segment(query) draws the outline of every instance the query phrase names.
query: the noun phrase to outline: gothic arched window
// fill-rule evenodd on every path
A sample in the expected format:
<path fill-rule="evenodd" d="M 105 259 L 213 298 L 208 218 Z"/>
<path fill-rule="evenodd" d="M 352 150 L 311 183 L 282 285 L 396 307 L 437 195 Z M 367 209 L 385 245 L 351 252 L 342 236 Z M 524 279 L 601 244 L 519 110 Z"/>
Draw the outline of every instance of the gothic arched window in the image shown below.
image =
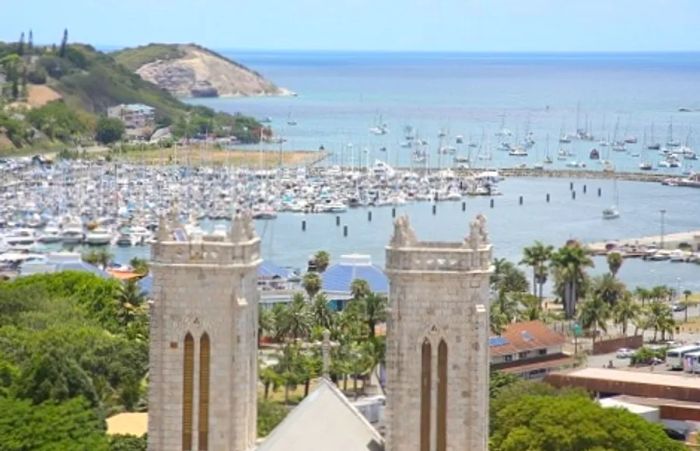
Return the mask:
<path fill-rule="evenodd" d="M 198 421 L 198 447 L 199 451 L 208 451 L 209 417 L 210 385 L 210 339 L 206 332 L 200 337 L 200 355 L 199 378 L 199 398 Z"/>
<path fill-rule="evenodd" d="M 438 378 L 437 397 L 437 451 L 447 451 L 447 390 L 448 348 L 445 341 L 441 340 L 438 347 L 438 370 L 437 374 Z"/>
<path fill-rule="evenodd" d="M 183 387 L 182 404 L 183 408 L 182 417 L 182 447 L 183 451 L 192 451 L 192 445 L 193 411 L 193 395 L 194 383 L 193 378 L 194 374 L 194 341 L 192 335 L 188 332 L 185 337 L 184 342 L 183 379 Z"/>
<path fill-rule="evenodd" d="M 421 375 L 420 398 L 421 405 L 420 414 L 420 451 L 430 451 L 430 430 L 431 414 L 430 410 L 431 402 L 431 345 L 427 337 L 422 344 L 421 355 Z"/>

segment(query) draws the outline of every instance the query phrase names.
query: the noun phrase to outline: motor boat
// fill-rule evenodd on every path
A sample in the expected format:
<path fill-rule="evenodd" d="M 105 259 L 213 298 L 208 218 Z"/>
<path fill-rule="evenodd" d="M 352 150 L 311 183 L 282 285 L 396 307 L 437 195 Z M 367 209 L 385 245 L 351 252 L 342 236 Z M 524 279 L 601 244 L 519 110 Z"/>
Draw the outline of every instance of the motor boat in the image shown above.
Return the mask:
<path fill-rule="evenodd" d="M 107 229 L 100 227 L 98 227 L 86 233 L 85 238 L 85 243 L 89 245 L 107 245 L 111 243 L 113 237 L 112 232 Z"/>
<path fill-rule="evenodd" d="M 57 243 L 62 241 L 62 237 L 60 229 L 56 225 L 50 224 L 44 228 L 42 232 L 39 236 L 38 241 L 45 244 Z"/>
<path fill-rule="evenodd" d="M 5 237 L 5 241 L 9 247 L 25 246 L 31 246 L 35 244 L 37 240 L 37 237 L 34 229 L 28 228 L 19 228 L 13 230 L 7 235 Z"/>
<path fill-rule="evenodd" d="M 508 154 L 511 156 L 523 157 L 528 156 L 528 152 L 523 148 L 519 146 L 516 146 L 511 149 Z"/>
<path fill-rule="evenodd" d="M 616 206 L 612 206 L 608 208 L 605 208 L 602 213 L 604 219 L 609 220 L 616 219 L 620 217 L 620 214 Z"/>
<path fill-rule="evenodd" d="M 253 219 L 264 220 L 268 220 L 277 218 L 277 213 L 274 208 L 268 205 L 263 206 L 259 206 L 254 208 L 251 215 Z"/>

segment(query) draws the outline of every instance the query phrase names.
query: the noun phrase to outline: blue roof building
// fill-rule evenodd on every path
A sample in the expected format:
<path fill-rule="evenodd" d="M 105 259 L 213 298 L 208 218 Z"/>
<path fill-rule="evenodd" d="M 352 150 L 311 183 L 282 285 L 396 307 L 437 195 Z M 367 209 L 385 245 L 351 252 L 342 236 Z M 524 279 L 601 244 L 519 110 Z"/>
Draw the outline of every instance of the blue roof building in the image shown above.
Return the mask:
<path fill-rule="evenodd" d="M 322 290 L 327 295 L 330 300 L 342 302 L 351 298 L 351 285 L 354 280 L 358 279 L 365 280 L 368 284 L 371 290 L 376 293 L 387 295 L 389 290 L 389 283 L 388 278 L 381 268 L 373 264 L 369 255 L 353 254 L 342 255 L 339 262 L 331 265 L 321 274 L 322 280 Z"/>

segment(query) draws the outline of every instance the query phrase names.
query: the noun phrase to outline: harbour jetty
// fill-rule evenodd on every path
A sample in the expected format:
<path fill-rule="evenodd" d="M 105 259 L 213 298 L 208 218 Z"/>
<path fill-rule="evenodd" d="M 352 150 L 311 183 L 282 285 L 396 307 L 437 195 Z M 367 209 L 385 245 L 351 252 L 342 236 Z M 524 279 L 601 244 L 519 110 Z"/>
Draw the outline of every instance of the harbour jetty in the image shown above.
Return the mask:
<path fill-rule="evenodd" d="M 679 249 L 696 250 L 700 249 L 700 230 L 693 231 L 656 235 L 637 238 L 632 238 L 617 240 L 610 240 L 602 242 L 588 243 L 587 246 L 590 251 L 595 254 L 604 254 L 613 249 L 628 249 L 630 253 L 635 253 L 635 248 L 640 255 L 634 255 L 644 257 L 640 254 L 647 253 L 651 250 L 675 250 Z"/>

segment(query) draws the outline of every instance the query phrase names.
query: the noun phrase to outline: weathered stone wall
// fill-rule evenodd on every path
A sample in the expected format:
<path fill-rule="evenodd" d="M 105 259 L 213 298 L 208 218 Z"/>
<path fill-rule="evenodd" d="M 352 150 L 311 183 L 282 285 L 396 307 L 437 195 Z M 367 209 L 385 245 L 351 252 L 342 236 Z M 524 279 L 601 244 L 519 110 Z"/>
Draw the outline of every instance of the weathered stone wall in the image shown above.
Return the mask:
<path fill-rule="evenodd" d="M 184 341 L 185 335 L 190 332 L 194 338 L 193 451 L 198 449 L 200 345 L 202 334 L 207 333 L 210 339 L 209 406 L 209 439 L 208 450 L 225 451 L 247 451 L 254 448 L 256 436 L 256 400 L 257 360 L 256 345 L 258 292 L 256 286 L 256 271 L 259 264 L 259 239 L 252 238 L 237 242 L 191 242 L 160 241 L 153 249 L 152 269 L 154 277 L 153 303 L 151 313 L 149 418 L 149 450 L 156 451 L 182 450 L 182 436 Z"/>
<path fill-rule="evenodd" d="M 423 243 L 415 240 L 413 233 L 396 229 L 395 236 L 405 234 L 404 238 L 394 239 L 387 249 L 387 269 L 390 279 L 390 312 L 387 327 L 387 442 L 386 451 L 420 451 L 420 437 L 421 347 L 426 338 L 431 344 L 431 451 L 437 448 L 438 345 L 442 339 L 446 342 L 448 351 L 447 380 L 447 450 L 462 450 L 479 451 L 487 449 L 488 431 L 488 385 L 489 371 L 488 348 L 489 326 L 489 284 L 491 249 L 485 239 L 485 230 L 474 230 L 464 243 Z"/>

